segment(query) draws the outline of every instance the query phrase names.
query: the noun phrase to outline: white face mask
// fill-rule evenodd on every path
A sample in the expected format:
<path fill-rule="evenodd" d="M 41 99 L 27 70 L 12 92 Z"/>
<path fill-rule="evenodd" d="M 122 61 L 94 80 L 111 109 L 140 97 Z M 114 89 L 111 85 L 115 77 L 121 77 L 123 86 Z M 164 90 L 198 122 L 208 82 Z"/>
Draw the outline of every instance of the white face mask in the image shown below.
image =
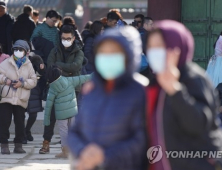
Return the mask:
<path fill-rule="evenodd" d="M 24 56 L 24 52 L 22 51 L 16 50 L 18 51 L 14 51 L 14 55 L 19 58 L 25 57 Z"/>
<path fill-rule="evenodd" d="M 72 45 L 72 41 L 62 40 L 62 44 L 63 44 L 65 48 L 66 46 L 66 48 L 71 46 Z"/>
<path fill-rule="evenodd" d="M 166 66 L 166 49 L 164 48 L 152 48 L 148 50 L 147 49 L 147 54 L 148 62 L 150 66 L 154 73 L 160 73 L 164 71 Z"/>

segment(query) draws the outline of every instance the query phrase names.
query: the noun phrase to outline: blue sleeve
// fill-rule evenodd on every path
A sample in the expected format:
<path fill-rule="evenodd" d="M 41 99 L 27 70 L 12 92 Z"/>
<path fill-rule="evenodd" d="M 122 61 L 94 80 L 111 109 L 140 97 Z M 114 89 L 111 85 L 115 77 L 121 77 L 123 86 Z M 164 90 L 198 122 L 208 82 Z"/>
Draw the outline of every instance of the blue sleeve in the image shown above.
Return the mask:
<path fill-rule="evenodd" d="M 145 160 L 143 159 L 146 158 L 147 144 L 148 146 L 145 124 L 145 95 L 143 100 L 138 100 L 138 103 L 132 113 L 131 125 L 132 137 L 124 141 L 122 141 L 111 147 L 105 150 L 105 161 L 103 165 L 105 169 L 107 168 L 111 169 L 115 169 L 116 165 L 123 167 L 128 164 L 129 166 L 132 162 L 136 163 L 135 162 L 139 165 L 143 164 Z"/>

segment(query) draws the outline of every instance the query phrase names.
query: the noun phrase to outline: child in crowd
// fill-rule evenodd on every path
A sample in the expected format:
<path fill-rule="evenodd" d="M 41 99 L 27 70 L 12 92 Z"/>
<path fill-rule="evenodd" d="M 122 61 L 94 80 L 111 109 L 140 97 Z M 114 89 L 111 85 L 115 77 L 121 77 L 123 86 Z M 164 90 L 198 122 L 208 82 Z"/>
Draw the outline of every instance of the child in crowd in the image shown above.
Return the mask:
<path fill-rule="evenodd" d="M 33 141 L 34 139 L 31 133 L 31 129 L 33 126 L 37 118 L 37 114 L 38 112 L 42 112 L 44 110 L 42 106 L 42 96 L 41 98 L 43 88 L 41 82 L 43 75 L 45 75 L 46 68 L 44 64 L 43 59 L 39 56 L 33 53 L 30 53 L 29 55 L 29 59 L 31 62 L 35 72 L 37 76 L 37 86 L 31 90 L 31 93 L 29 98 L 28 105 L 26 110 L 29 116 L 25 127 L 24 135 L 23 144 L 27 144 L 27 141 Z"/>
<path fill-rule="evenodd" d="M 44 121 L 44 125 L 49 126 L 50 124 L 50 118 L 51 110 L 54 104 L 56 120 L 58 120 L 59 131 L 61 138 L 62 151 L 61 153 L 56 155 L 57 158 L 67 158 L 66 140 L 68 131 L 68 128 L 73 121 L 74 121 L 74 117 L 77 113 L 78 112 L 76 96 L 75 92 L 75 88 L 80 85 L 91 79 L 91 75 L 87 75 L 72 77 L 64 77 L 60 75 L 62 75 L 62 71 L 58 66 L 54 65 L 51 65 L 47 71 L 46 75 L 47 79 L 50 84 L 50 86 L 48 94 L 46 103 Z"/>

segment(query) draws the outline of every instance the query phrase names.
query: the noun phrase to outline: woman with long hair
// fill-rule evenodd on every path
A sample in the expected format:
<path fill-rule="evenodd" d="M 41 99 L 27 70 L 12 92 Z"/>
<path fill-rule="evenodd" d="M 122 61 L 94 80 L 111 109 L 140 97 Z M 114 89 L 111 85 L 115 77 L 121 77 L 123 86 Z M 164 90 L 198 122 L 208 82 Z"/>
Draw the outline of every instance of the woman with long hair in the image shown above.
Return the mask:
<path fill-rule="evenodd" d="M 93 72 L 94 70 L 93 61 L 94 61 L 93 57 L 94 59 L 94 49 L 93 51 L 94 45 L 94 41 L 96 37 L 96 36 L 100 35 L 103 31 L 104 27 L 102 23 L 103 22 L 98 21 L 94 21 L 90 28 L 90 34 L 87 35 L 83 40 L 84 44 L 84 48 L 83 50 L 84 54 L 88 61 L 87 65 L 85 67 L 87 74 L 89 74 Z"/>

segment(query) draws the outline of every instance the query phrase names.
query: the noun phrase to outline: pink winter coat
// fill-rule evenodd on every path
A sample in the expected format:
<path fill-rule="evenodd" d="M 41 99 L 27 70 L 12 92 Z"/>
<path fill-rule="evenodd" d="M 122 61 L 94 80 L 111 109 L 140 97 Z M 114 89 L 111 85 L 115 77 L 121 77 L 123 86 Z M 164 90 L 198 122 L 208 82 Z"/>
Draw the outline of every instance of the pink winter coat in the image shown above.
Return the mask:
<path fill-rule="evenodd" d="M 0 55 L 0 63 L 1 63 L 6 59 L 10 57 L 9 55 L 2 53 L 4 54 Z"/>

